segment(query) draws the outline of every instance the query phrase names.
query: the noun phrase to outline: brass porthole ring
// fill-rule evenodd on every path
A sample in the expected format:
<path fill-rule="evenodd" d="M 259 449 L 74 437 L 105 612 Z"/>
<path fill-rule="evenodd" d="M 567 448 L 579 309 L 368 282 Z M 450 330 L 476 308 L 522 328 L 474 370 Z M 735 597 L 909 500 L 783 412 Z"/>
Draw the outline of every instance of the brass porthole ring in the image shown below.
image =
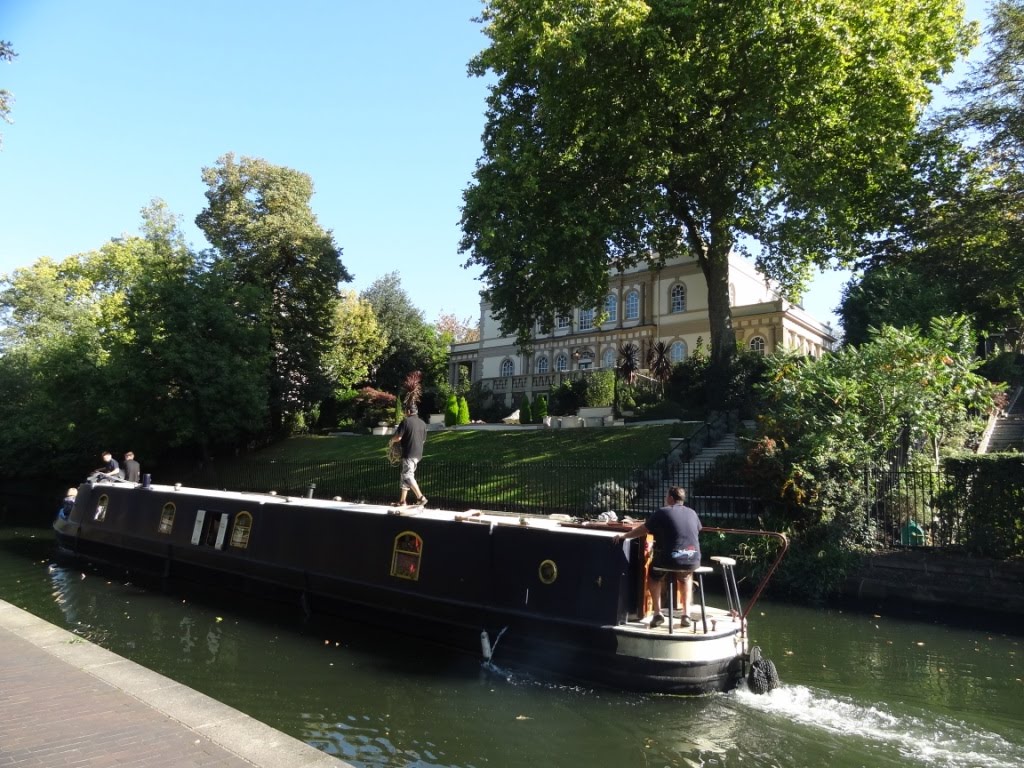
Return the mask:
<path fill-rule="evenodd" d="M 541 562 L 538 569 L 538 575 L 541 582 L 546 585 L 554 583 L 558 575 L 558 569 L 556 563 L 552 560 L 548 559 Z"/>

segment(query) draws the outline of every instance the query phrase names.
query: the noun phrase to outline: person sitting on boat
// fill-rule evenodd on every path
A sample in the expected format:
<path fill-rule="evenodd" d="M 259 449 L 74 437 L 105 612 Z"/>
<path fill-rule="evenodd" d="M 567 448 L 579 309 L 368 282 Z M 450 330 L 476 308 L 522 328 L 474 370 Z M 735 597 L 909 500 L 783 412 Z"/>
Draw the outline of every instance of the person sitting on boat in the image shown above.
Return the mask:
<path fill-rule="evenodd" d="M 119 465 L 112 455 L 110 451 L 104 451 L 102 454 L 104 465 L 94 471 L 87 479 L 91 481 L 101 479 L 120 479 L 121 475 Z"/>
<path fill-rule="evenodd" d="M 647 585 L 652 604 L 653 615 L 649 627 L 654 628 L 664 623 L 665 619 L 661 612 L 661 604 L 664 573 L 655 569 L 663 568 L 683 570 L 683 606 L 681 626 L 689 626 L 691 622 L 689 618 L 693 577 L 692 571 L 700 566 L 701 558 L 698 536 L 702 526 L 695 510 L 685 506 L 686 490 L 678 485 L 668 489 L 666 500 L 667 504 L 656 511 L 642 524 L 625 533 L 615 537 L 616 545 L 624 540 L 644 537 L 651 533 L 654 537 L 654 553 Z M 679 574 L 672 573 L 671 588 L 675 588 Z"/>
<path fill-rule="evenodd" d="M 71 487 L 67 489 L 65 497 L 58 512 L 58 518 L 67 520 L 73 508 L 77 497 L 77 488 Z"/>
<path fill-rule="evenodd" d="M 140 483 L 140 466 L 139 462 L 135 460 L 133 451 L 129 451 L 124 454 L 124 479 L 130 482 L 136 483 Z"/>
<path fill-rule="evenodd" d="M 412 490 L 416 497 L 416 504 L 421 506 L 427 504 L 427 499 L 423 496 L 415 477 L 416 468 L 422 456 L 424 446 L 426 439 L 426 424 L 418 417 L 415 405 L 407 405 L 405 409 L 405 417 L 390 440 L 391 444 L 400 443 L 401 447 L 401 466 L 399 507 L 405 505 L 408 492 Z"/>

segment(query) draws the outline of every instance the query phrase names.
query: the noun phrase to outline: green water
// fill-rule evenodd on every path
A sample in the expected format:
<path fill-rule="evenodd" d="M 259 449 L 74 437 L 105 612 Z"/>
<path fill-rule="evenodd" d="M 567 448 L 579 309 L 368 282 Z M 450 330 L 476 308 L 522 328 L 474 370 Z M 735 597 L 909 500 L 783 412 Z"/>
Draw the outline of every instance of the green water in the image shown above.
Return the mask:
<path fill-rule="evenodd" d="M 324 625 L 305 623 L 298 609 L 273 614 L 198 596 L 169 595 L 55 563 L 49 530 L 0 527 L 0 597 L 126 657 L 202 691 L 357 766 L 396 768 L 540 766 L 688 766 L 873 767 L 877 766 L 1024 767 L 1024 640 L 1019 629 L 1002 633 L 899 618 L 760 603 L 751 617 L 751 635 L 777 665 L 784 686 L 765 697 L 742 691 L 693 699 L 636 695 L 568 687 L 502 668 L 499 641 L 492 669 L 476 660 L 353 623 Z"/>

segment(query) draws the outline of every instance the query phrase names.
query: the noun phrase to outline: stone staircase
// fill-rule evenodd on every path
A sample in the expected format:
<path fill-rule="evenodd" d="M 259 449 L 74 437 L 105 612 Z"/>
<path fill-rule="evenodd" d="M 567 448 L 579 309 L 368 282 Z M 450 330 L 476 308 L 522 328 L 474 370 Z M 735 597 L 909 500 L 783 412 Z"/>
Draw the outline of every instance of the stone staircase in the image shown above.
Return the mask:
<path fill-rule="evenodd" d="M 1024 398 L 1020 397 L 1021 391 L 1019 387 L 1014 393 L 1006 413 L 996 418 L 991 428 L 979 448 L 980 453 L 1024 452 Z"/>
<path fill-rule="evenodd" d="M 648 482 L 644 491 L 631 505 L 631 514 L 643 516 L 663 505 L 669 486 L 680 484 L 687 488 L 689 494 L 691 484 L 703 477 L 716 462 L 720 456 L 742 453 L 744 448 L 736 433 L 732 432 L 723 435 L 712 444 L 706 445 L 687 460 L 683 460 L 677 455 L 669 454 L 667 467 L 661 467 L 648 475 Z M 743 423 L 752 429 L 753 423 Z"/>

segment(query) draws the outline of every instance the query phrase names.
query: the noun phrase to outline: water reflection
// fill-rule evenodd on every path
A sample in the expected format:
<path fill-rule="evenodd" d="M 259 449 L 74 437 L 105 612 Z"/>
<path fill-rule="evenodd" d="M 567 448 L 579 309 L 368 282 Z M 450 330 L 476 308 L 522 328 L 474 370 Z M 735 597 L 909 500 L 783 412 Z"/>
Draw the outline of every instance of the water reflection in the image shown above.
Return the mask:
<path fill-rule="evenodd" d="M 356 623 L 305 623 L 297 606 L 278 612 L 195 595 L 170 594 L 51 562 L 52 547 L 44 531 L 36 540 L 11 542 L 16 533 L 0 528 L 0 596 L 135 661 L 189 685 L 355 765 L 375 768 L 587 765 L 595 768 L 633 766 L 772 766 L 851 768 L 855 766 L 950 768 L 1024 766 L 1024 726 L 1021 722 L 1020 638 L 887 617 L 768 604 L 752 621 L 755 639 L 778 666 L 784 687 L 763 698 L 744 691 L 693 699 L 634 695 L 559 685 L 502 667 L 499 645 L 494 666 Z"/>

